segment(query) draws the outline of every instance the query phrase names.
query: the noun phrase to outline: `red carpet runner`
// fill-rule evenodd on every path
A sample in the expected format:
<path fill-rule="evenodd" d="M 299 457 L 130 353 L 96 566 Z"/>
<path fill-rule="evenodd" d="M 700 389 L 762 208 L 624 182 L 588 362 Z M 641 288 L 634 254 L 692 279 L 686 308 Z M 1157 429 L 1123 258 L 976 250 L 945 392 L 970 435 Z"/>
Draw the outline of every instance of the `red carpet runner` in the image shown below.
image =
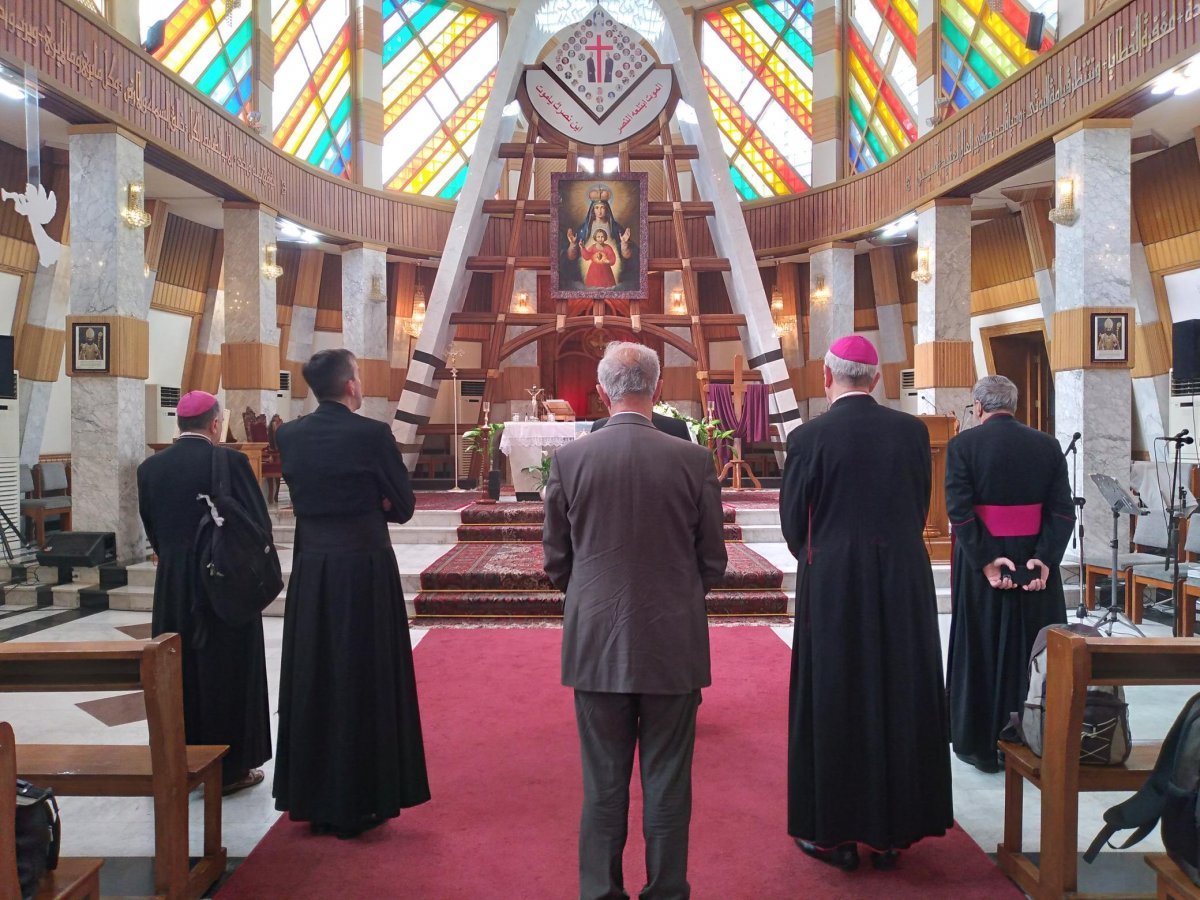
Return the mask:
<path fill-rule="evenodd" d="M 416 510 L 426 510 L 449 511 L 458 510 L 478 501 L 484 494 L 478 490 L 457 492 L 451 491 L 415 491 Z"/>
<path fill-rule="evenodd" d="M 449 629 L 430 632 L 415 652 L 433 800 L 353 842 L 311 836 L 306 825 L 279 820 L 218 895 L 223 900 L 404 897 L 414 900 L 564 900 L 577 895 L 577 837 L 581 797 L 580 768 L 571 692 L 559 684 L 560 631 L 553 629 Z M 923 841 L 902 857 L 897 871 L 843 873 L 804 857 L 786 834 L 786 718 L 789 651 L 768 627 L 712 628 L 713 682 L 699 711 L 689 872 L 695 900 L 831 900 L 837 898 L 996 900 L 1020 895 L 969 838 L 957 828 L 944 838 Z M 629 842 L 625 856 L 625 887 L 634 897 L 644 881 L 640 791 L 635 773 Z"/>

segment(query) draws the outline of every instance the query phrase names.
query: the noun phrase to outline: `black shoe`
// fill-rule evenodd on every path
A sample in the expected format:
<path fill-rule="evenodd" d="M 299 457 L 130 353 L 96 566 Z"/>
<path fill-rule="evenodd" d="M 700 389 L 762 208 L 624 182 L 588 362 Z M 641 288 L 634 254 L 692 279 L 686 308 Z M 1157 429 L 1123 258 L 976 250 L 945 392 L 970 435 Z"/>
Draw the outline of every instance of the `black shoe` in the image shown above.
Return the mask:
<path fill-rule="evenodd" d="M 872 866 L 877 870 L 886 871 L 895 870 L 899 856 L 899 851 L 894 849 L 881 852 L 872 850 L 871 855 Z"/>
<path fill-rule="evenodd" d="M 364 819 L 356 825 L 350 828 L 336 829 L 334 832 L 339 839 L 346 840 L 355 838 L 366 832 L 386 823 L 389 819 L 375 814 Z"/>
<path fill-rule="evenodd" d="M 1002 762 L 998 760 L 995 755 L 989 756 L 956 753 L 955 755 L 962 761 L 974 767 L 978 770 L 987 774 L 995 774 L 1000 772 L 1003 768 Z"/>
<path fill-rule="evenodd" d="M 859 858 L 856 843 L 845 843 L 831 849 L 821 848 L 811 842 L 796 838 L 795 841 L 798 847 L 807 855 L 821 862 L 847 872 L 857 869 L 859 865 Z"/>

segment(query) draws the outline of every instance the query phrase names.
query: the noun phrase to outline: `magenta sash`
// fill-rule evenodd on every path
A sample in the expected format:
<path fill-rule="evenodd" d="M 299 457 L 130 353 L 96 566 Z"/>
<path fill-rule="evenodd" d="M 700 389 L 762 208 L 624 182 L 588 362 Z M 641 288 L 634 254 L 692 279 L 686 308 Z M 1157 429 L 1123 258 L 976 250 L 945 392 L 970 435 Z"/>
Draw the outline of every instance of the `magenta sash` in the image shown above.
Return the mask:
<path fill-rule="evenodd" d="M 993 536 L 1000 537 L 1010 537 L 1031 536 L 1039 533 L 1041 527 L 1042 503 L 1020 505 L 976 505 L 975 510 L 977 515 Z"/>

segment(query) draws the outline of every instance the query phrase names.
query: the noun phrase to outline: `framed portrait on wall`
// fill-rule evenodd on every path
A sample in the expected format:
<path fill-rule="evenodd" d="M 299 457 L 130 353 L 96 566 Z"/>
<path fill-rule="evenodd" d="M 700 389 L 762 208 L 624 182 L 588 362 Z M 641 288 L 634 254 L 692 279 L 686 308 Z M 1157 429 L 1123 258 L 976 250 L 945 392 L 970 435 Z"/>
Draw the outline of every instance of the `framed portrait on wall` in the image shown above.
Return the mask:
<path fill-rule="evenodd" d="M 111 347 L 109 323 L 74 322 L 72 330 L 72 349 L 73 371 L 78 372 L 86 372 L 105 373 L 109 371 Z"/>
<path fill-rule="evenodd" d="M 599 176 L 588 173 L 551 173 L 551 299 L 577 298 L 610 299 L 645 299 L 647 295 L 648 237 L 648 177 L 646 173 L 615 173 Z"/>
<path fill-rule="evenodd" d="M 1092 313 L 1090 317 L 1091 321 L 1091 362 L 1103 362 L 1126 363 L 1129 358 L 1129 350 L 1128 313 Z"/>

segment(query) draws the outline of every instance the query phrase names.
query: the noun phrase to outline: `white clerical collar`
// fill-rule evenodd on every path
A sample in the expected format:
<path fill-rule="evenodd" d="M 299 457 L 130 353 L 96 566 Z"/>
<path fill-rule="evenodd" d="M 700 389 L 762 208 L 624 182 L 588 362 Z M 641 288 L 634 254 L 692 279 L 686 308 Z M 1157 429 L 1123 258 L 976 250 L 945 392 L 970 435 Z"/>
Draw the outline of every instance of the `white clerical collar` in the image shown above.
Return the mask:
<path fill-rule="evenodd" d="M 844 398 L 855 396 L 871 396 L 869 391 L 847 391 L 836 398 L 831 402 L 831 406 Z"/>
<path fill-rule="evenodd" d="M 211 444 L 213 443 L 210 437 L 206 434 L 194 432 L 181 432 L 179 436 L 180 439 L 187 438 L 194 438 L 201 439 Z"/>

